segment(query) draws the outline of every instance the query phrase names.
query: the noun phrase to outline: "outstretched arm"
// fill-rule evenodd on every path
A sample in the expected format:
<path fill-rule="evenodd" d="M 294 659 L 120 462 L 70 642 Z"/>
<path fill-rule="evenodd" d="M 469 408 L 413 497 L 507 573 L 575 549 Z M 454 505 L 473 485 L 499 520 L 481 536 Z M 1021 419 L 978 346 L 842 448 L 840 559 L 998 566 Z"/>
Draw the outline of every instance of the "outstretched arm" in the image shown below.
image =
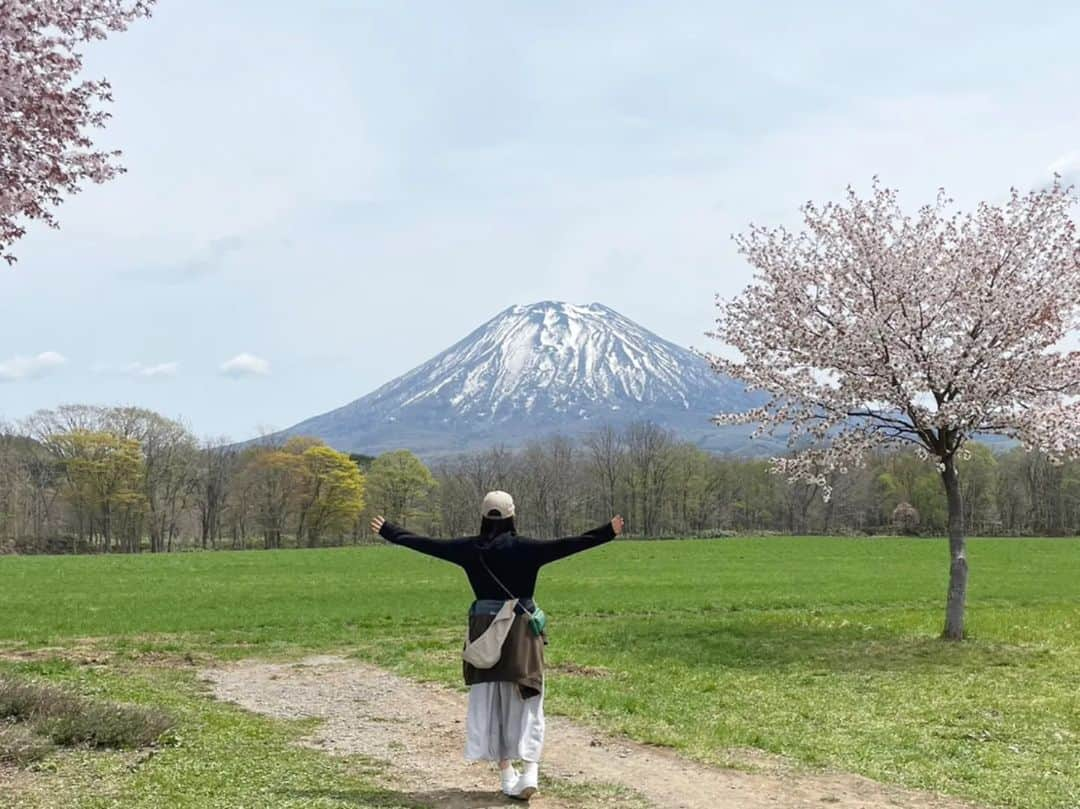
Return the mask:
<path fill-rule="evenodd" d="M 463 562 L 468 539 L 438 540 L 414 534 L 403 528 L 386 521 L 382 516 L 377 516 L 372 521 L 370 525 L 372 531 L 392 543 L 404 546 L 428 555 L 458 564 Z"/>
<path fill-rule="evenodd" d="M 617 515 L 608 522 L 579 536 L 575 536 L 546 541 L 533 541 L 529 543 L 529 549 L 540 564 L 545 564 L 608 542 L 621 533 L 623 529 L 623 518 Z"/>

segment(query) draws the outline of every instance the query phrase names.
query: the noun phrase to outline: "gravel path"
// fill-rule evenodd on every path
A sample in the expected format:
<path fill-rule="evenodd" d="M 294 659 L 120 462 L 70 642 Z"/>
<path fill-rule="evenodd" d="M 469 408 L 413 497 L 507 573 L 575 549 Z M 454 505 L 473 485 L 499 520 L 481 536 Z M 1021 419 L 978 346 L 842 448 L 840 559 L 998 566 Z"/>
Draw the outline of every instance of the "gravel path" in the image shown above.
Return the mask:
<path fill-rule="evenodd" d="M 407 797 L 440 809 L 473 809 L 520 804 L 500 796 L 493 764 L 464 762 L 462 755 L 466 695 L 444 687 L 417 683 L 377 667 L 325 654 L 286 664 L 246 661 L 201 672 L 216 697 L 262 714 L 287 719 L 318 717 L 326 721 L 303 743 L 336 754 L 359 754 L 389 762 L 386 785 Z M 970 805 L 932 795 L 888 787 L 861 777 L 843 774 L 753 773 L 716 768 L 691 761 L 671 751 L 616 738 L 567 719 L 549 716 L 541 781 L 543 791 L 545 775 L 557 778 L 553 789 L 537 795 L 530 804 L 536 809 L 574 809 L 633 805 L 671 809 L 803 809 L 826 806 L 844 809 L 972 809 Z"/>

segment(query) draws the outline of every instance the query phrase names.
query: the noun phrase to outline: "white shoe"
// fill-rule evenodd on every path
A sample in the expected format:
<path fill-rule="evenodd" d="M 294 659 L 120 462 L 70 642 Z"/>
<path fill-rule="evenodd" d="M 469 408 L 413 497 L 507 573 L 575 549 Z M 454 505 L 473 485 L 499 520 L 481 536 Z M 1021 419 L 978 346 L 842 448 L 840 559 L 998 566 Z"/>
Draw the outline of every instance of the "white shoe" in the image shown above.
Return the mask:
<path fill-rule="evenodd" d="M 502 792 L 508 796 L 513 797 L 515 793 L 517 783 L 521 775 L 512 764 L 504 769 L 500 769 L 500 775 L 502 788 Z"/>
<path fill-rule="evenodd" d="M 538 789 L 538 779 L 536 773 L 524 772 L 517 780 L 512 792 L 507 794 L 511 797 L 520 800 L 527 801 L 537 793 Z"/>

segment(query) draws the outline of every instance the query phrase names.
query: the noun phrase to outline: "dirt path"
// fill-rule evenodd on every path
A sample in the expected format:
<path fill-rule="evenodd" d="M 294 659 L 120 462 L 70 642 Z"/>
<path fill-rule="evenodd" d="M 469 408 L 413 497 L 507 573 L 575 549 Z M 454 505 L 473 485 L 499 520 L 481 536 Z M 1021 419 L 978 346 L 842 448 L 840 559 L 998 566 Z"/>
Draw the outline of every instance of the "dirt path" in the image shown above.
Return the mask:
<path fill-rule="evenodd" d="M 304 743 L 335 754 L 360 754 L 392 763 L 387 772 L 387 786 L 402 791 L 405 797 L 443 809 L 480 809 L 517 803 L 497 794 L 497 778 L 491 764 L 464 762 L 462 754 L 465 695 L 447 688 L 414 682 L 374 666 L 334 656 L 315 656 L 291 665 L 249 661 L 202 672 L 217 697 L 256 712 L 280 718 L 320 717 L 326 721 Z M 549 716 L 541 778 L 555 776 L 550 788 L 532 800 L 533 809 L 578 809 L 582 807 L 641 806 L 662 809 L 802 809 L 827 806 L 843 809 L 957 809 L 971 806 L 932 795 L 887 787 L 864 778 L 845 774 L 753 773 L 722 769 L 692 762 L 671 751 L 616 738 L 564 718 Z"/>

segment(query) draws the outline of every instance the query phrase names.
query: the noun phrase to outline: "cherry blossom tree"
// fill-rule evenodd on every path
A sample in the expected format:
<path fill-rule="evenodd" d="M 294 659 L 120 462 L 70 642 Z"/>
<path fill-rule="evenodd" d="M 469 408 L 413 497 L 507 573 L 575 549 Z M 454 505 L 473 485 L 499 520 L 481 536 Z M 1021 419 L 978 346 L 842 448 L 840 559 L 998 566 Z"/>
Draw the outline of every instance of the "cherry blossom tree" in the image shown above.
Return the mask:
<path fill-rule="evenodd" d="M 1080 352 L 1064 348 L 1065 338 L 1080 325 L 1080 241 L 1069 212 L 1077 196 L 1056 178 L 1051 186 L 1022 195 L 1014 189 L 1004 204 L 980 203 L 973 213 L 956 213 L 943 191 L 913 217 L 902 212 L 895 192 L 874 181 L 872 194 L 864 200 L 849 187 L 845 204 L 805 205 L 803 232 L 752 226 L 736 239 L 740 252 L 756 270 L 752 284 L 731 301 L 716 300 L 720 312 L 712 336 L 738 351 L 738 359 L 708 354 L 712 367 L 768 394 L 766 405 L 748 412 L 716 416 L 717 424 L 758 423 L 755 436 L 788 430 L 789 457 L 773 458 L 773 469 L 792 480 L 814 480 L 829 494 L 825 474 L 860 465 L 867 451 L 879 446 L 912 444 L 937 465 L 947 495 L 950 572 L 943 638 L 963 638 L 968 567 L 957 461 L 974 435 L 1004 434 L 1057 460 L 1080 456 Z"/>
<path fill-rule="evenodd" d="M 0 0 L 0 257 L 13 264 L 12 244 L 25 233 L 24 221 L 37 219 L 57 228 L 57 222 L 49 207 L 59 205 L 64 195 L 77 193 L 85 180 L 101 184 L 124 170 L 115 162 L 120 153 L 95 150 L 86 130 L 103 127 L 110 115 L 95 105 L 112 101 L 110 84 L 104 79 L 75 81 L 83 65 L 79 44 L 106 38 L 110 33 L 122 31 L 136 18 L 148 16 L 155 0 Z"/>

